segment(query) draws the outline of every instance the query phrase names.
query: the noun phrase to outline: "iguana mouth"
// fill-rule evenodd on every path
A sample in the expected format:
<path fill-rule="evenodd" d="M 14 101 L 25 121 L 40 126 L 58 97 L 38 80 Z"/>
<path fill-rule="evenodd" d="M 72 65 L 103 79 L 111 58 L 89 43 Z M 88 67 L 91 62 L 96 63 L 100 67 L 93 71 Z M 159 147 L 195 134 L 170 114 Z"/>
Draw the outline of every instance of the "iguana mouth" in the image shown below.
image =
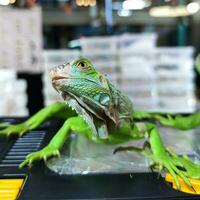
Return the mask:
<path fill-rule="evenodd" d="M 56 76 L 52 78 L 52 81 L 60 80 L 65 79 L 67 79 L 67 77 L 61 76 Z"/>
<path fill-rule="evenodd" d="M 49 75 L 51 79 L 52 82 L 55 82 L 61 80 L 70 78 L 69 77 L 69 68 L 65 66 L 68 66 L 66 65 L 62 65 L 55 67 L 52 69 L 51 70 L 49 73 Z"/>

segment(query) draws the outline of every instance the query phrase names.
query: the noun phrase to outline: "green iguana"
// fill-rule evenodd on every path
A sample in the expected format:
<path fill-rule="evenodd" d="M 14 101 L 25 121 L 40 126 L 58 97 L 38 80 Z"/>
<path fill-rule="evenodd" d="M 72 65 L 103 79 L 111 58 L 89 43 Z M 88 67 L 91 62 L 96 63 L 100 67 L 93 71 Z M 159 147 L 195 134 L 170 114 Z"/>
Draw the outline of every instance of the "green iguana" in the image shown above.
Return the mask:
<path fill-rule="evenodd" d="M 22 136 L 27 132 L 36 128 L 52 117 L 58 117 L 66 120 L 63 125 L 50 141 L 49 144 L 39 151 L 30 154 L 26 157 L 25 161 L 20 164 L 20 168 L 39 160 L 45 160 L 50 157 L 58 155 L 63 145 L 72 132 L 83 135 L 89 139 L 96 143 L 110 143 L 121 144 L 131 140 L 146 139 L 149 143 L 148 148 L 141 149 L 136 147 L 119 147 L 114 152 L 130 150 L 138 152 L 152 159 L 153 165 L 156 169 L 168 171 L 174 178 L 177 188 L 181 187 L 178 176 L 182 178 L 186 184 L 191 185 L 189 178 L 200 179 L 200 165 L 194 163 L 186 156 L 179 156 L 169 149 L 164 146 L 157 127 L 154 123 L 148 122 L 140 123 L 136 123 L 135 120 L 152 119 L 159 122 L 163 125 L 170 126 L 184 130 L 196 127 L 200 124 L 200 112 L 185 117 L 180 115 L 174 117 L 170 115 L 161 115 L 156 113 L 134 112 L 130 99 L 121 92 L 102 74 L 96 70 L 91 62 L 87 59 L 83 58 L 58 66 L 51 70 L 50 75 L 54 87 L 64 100 L 64 103 L 56 103 L 44 108 L 23 123 L 8 126 L 0 131 L 0 135 L 15 135 Z"/>

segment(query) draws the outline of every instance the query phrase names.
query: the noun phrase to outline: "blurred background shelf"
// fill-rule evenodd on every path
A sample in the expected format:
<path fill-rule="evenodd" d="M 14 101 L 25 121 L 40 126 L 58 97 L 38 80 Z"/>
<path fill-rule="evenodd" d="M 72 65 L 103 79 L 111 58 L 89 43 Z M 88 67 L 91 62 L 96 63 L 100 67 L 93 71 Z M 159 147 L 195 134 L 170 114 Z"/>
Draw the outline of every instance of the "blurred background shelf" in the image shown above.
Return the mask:
<path fill-rule="evenodd" d="M 200 38 L 199 34 L 200 20 L 200 0 L 107 0 L 103 1 L 91 0 L 87 1 L 83 0 L 0 0 L 0 72 L 1 76 L 0 85 L 0 92 L 3 97 L 0 102 L 0 116 L 13 115 L 22 116 L 34 113 L 44 106 L 61 99 L 51 85 L 48 75 L 50 68 L 81 56 L 90 58 L 98 70 L 104 73 L 116 86 L 130 97 L 136 110 L 167 112 L 177 112 L 186 113 L 195 111 L 197 107 L 200 88 L 199 77 L 194 68 L 194 63 L 196 56 L 200 50 Z"/>

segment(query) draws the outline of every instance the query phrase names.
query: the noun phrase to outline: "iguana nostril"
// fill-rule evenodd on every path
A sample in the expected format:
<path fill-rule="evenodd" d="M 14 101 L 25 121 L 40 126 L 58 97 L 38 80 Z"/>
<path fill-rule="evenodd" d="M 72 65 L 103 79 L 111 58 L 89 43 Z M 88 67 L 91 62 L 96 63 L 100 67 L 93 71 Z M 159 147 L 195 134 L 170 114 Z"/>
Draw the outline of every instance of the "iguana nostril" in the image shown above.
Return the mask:
<path fill-rule="evenodd" d="M 60 65 L 56 68 L 58 69 L 62 69 L 66 66 L 63 65 Z"/>

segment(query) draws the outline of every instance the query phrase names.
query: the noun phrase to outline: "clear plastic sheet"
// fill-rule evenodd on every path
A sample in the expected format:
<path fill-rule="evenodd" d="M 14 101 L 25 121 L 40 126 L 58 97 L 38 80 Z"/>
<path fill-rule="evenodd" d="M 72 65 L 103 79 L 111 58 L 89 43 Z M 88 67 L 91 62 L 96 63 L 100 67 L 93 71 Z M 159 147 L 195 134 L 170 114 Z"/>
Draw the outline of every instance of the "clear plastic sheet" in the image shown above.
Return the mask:
<path fill-rule="evenodd" d="M 95 144 L 83 136 L 78 134 L 73 134 L 71 138 L 66 142 L 59 158 L 54 158 L 50 159 L 47 163 L 48 168 L 53 171 L 61 175 L 64 174 L 78 174 L 111 173 L 123 173 L 150 172 L 149 165 L 151 161 L 138 153 L 132 152 L 120 152 L 116 154 L 113 154 L 114 149 L 121 145 Z M 186 154 L 190 157 L 196 162 L 200 161 L 199 157 L 200 147 L 200 129 L 187 131 L 181 131 L 170 128 L 160 128 L 160 131 L 165 144 L 167 146 L 173 149 L 176 153 L 181 154 Z M 132 145 L 142 147 L 144 140 L 134 141 L 122 145 L 125 146 Z"/>

